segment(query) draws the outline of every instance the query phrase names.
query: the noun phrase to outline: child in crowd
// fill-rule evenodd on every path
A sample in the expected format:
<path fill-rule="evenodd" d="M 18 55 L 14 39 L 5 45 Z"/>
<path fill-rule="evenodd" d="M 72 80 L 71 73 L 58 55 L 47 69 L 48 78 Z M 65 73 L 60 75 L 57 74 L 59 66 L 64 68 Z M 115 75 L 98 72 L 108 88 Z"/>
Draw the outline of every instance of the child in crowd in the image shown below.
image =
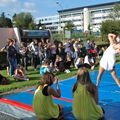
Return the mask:
<path fill-rule="evenodd" d="M 35 92 L 33 102 L 33 108 L 36 115 L 39 120 L 47 120 L 45 119 L 54 120 L 63 120 L 62 112 L 63 110 L 63 106 L 61 105 L 59 105 L 53 102 L 52 97 L 53 96 L 59 98 L 60 98 L 61 94 L 61 92 L 59 86 L 57 77 L 55 77 L 53 73 L 52 73 L 47 72 L 43 74 L 42 79 L 39 84 Z M 55 89 L 51 87 L 54 82 L 56 83 L 56 89 L 58 90 L 55 90 Z"/>
<path fill-rule="evenodd" d="M 17 67 L 15 71 L 15 74 L 13 76 L 16 81 L 16 79 L 19 80 L 24 80 L 28 81 L 30 79 L 26 76 L 24 68 L 22 67 L 24 66 L 18 65 L 17 66 Z"/>
<path fill-rule="evenodd" d="M 44 73 L 49 72 L 50 72 L 49 64 L 49 60 L 47 58 L 43 63 L 40 68 L 40 75 L 42 76 Z"/>
<path fill-rule="evenodd" d="M 90 77 L 89 73 L 85 67 L 81 67 L 78 71 L 77 76 L 77 82 L 74 84 L 73 89 L 73 104 L 72 106 L 73 114 L 77 120 L 102 120 L 102 119 L 104 115 L 103 111 L 101 107 L 101 106 L 98 105 L 98 91 L 97 87 L 93 84 L 90 78 Z"/>
<path fill-rule="evenodd" d="M 96 86 L 98 86 L 100 82 L 101 78 L 101 77 L 103 74 L 105 70 L 106 70 L 110 71 L 113 78 L 119 87 L 120 87 L 120 80 L 117 78 L 115 70 L 115 64 L 116 58 L 115 57 L 117 53 L 120 53 L 120 43 L 117 43 L 116 38 L 117 36 L 115 34 L 111 33 L 108 34 L 108 39 L 110 43 L 110 45 L 106 50 L 103 55 L 100 61 L 99 73 L 97 77 L 97 82 Z"/>

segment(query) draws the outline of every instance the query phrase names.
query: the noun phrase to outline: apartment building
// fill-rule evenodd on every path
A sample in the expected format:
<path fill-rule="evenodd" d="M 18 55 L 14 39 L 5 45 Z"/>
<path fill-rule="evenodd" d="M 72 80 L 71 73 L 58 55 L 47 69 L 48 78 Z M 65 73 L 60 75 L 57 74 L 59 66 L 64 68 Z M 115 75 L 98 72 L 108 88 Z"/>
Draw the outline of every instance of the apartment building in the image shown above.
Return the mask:
<path fill-rule="evenodd" d="M 63 29 L 65 25 L 68 21 L 72 21 L 75 26 L 76 31 L 77 30 L 80 30 L 86 32 L 84 31 L 88 31 L 88 27 L 89 28 L 93 31 L 95 32 L 100 30 L 101 25 L 102 21 L 104 21 L 108 19 L 110 19 L 109 16 L 109 15 L 112 11 L 115 4 L 120 4 L 120 2 L 109 2 L 111 3 L 106 3 L 94 5 L 80 7 L 68 9 L 65 9 L 58 11 L 58 15 L 52 16 L 50 16 L 39 18 L 36 19 L 40 20 L 41 24 L 46 26 L 46 28 L 51 30 L 53 32 L 57 32 L 61 30 L 63 30 Z"/>

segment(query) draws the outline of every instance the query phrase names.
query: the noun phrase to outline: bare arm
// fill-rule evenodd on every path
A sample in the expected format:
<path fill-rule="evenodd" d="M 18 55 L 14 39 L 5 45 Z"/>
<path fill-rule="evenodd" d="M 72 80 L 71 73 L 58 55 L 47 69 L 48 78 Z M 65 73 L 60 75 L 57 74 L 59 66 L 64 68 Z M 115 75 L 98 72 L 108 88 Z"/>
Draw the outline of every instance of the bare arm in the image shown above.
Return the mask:
<path fill-rule="evenodd" d="M 55 97 L 60 98 L 61 96 L 60 88 L 59 90 L 58 88 L 56 92 L 52 87 L 49 86 L 48 89 L 48 93 L 49 95 L 53 95 Z"/>
<path fill-rule="evenodd" d="M 5 51 L 6 49 L 4 46 L 0 51 L 1 52 Z"/>
<path fill-rule="evenodd" d="M 113 50 L 114 49 L 117 50 L 115 49 L 120 49 L 120 43 L 116 44 L 113 46 Z"/>
<path fill-rule="evenodd" d="M 116 39 L 116 35 L 112 33 L 109 33 L 108 35 L 108 39 L 111 45 L 112 44 L 116 44 L 116 40 L 114 39 Z"/>
<path fill-rule="evenodd" d="M 48 93 L 49 95 L 53 95 L 53 96 L 58 98 L 61 97 L 61 93 L 60 88 L 58 82 L 58 78 L 54 78 L 56 79 L 55 82 L 56 80 L 56 85 L 57 91 L 56 91 L 51 87 L 49 85 L 48 89 Z"/>

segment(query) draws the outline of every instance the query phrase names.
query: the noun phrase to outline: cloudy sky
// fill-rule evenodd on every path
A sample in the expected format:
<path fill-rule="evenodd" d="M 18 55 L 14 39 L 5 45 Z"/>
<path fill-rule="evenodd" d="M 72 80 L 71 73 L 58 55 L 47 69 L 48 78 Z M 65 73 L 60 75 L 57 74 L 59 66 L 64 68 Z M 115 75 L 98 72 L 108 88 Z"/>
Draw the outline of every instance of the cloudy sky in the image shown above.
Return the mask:
<path fill-rule="evenodd" d="M 72 8 L 84 6 L 89 5 L 93 5 L 101 3 L 114 2 L 119 0 L 0 0 L 0 15 L 3 12 L 5 12 L 5 15 L 11 17 L 9 16 L 13 16 L 14 13 L 27 12 L 31 12 L 31 13 L 35 19 L 36 18 L 46 16 L 56 15 L 58 10 Z M 59 4 L 56 4 L 56 2 L 59 2 Z"/>

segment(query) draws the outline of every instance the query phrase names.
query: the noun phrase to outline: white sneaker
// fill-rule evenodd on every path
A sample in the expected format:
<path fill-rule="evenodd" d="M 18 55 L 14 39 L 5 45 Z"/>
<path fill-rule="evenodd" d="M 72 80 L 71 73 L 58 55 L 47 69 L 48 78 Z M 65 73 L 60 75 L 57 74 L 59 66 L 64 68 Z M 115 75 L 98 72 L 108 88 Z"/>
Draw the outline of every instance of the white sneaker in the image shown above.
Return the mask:
<path fill-rule="evenodd" d="M 93 66 L 92 65 L 91 70 L 94 70 L 95 66 Z"/>
<path fill-rule="evenodd" d="M 27 78 L 26 81 L 29 81 L 29 78 Z"/>
<path fill-rule="evenodd" d="M 70 73 L 70 70 L 66 69 L 65 72 L 66 73 Z"/>

